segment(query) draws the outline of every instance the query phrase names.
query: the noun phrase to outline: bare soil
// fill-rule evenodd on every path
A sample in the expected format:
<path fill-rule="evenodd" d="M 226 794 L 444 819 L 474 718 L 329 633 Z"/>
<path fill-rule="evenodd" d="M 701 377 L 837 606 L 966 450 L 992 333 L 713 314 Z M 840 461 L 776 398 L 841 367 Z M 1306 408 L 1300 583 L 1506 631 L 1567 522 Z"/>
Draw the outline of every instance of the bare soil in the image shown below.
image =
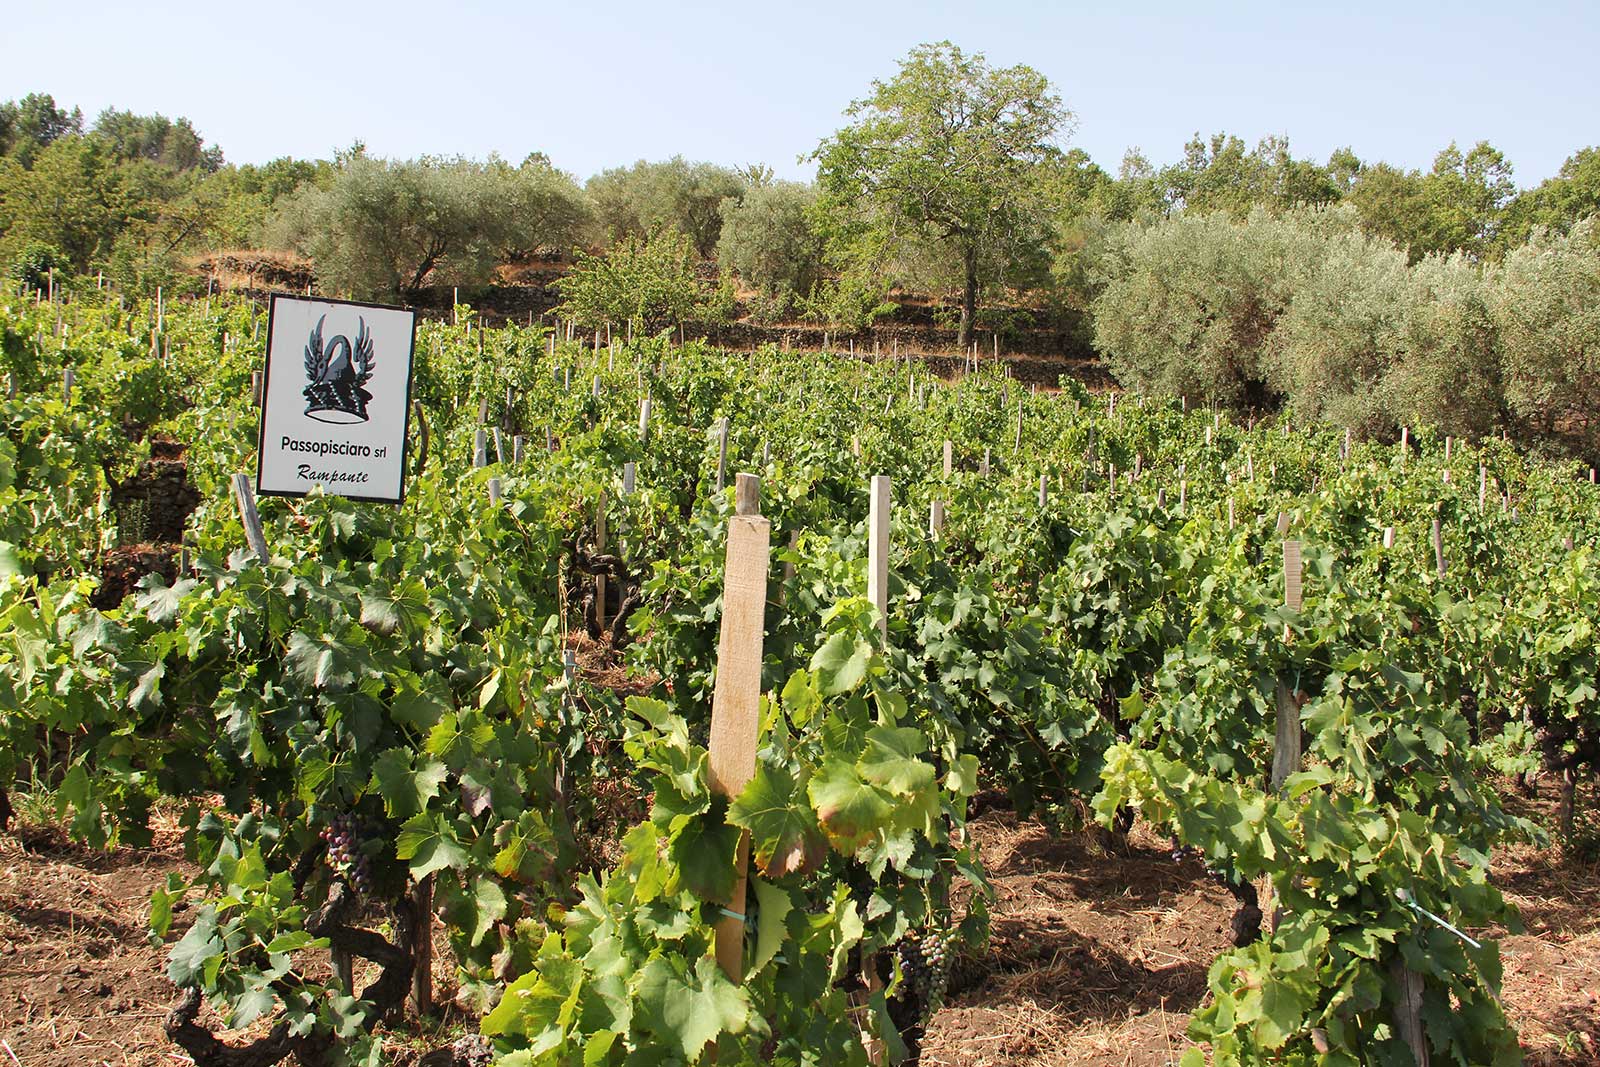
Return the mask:
<path fill-rule="evenodd" d="M 933 1019 L 923 1046 L 924 1065 L 1152 1067 L 1175 1064 L 1188 1044 L 1184 1033 L 1190 1014 L 1204 999 L 1208 965 L 1228 946 L 1233 899 L 1207 878 L 1196 859 L 1173 863 L 1163 840 L 1137 825 L 1124 848 L 1107 850 L 1096 833 L 1061 836 L 1007 811 L 989 811 L 971 826 L 995 887 L 992 945 L 981 957 L 959 961 L 952 977 L 950 1004 Z M 27 825 L 0 841 L 0 1067 L 156 1066 L 188 1062 L 166 1039 L 161 1024 L 176 994 L 165 974 L 165 947 L 147 943 L 145 918 L 150 893 L 173 870 L 186 870 L 175 831 L 158 832 L 154 847 L 102 853 L 75 846 L 54 826 Z M 1499 933 L 1505 965 L 1504 998 L 1533 1067 L 1595 1067 L 1600 1056 L 1600 865 L 1563 860 L 1555 850 L 1522 846 L 1501 855 L 1495 879 L 1523 914 L 1524 932 Z M 472 1028 L 470 1021 L 452 1011 L 419 1026 L 412 1020 L 388 1039 L 402 1064 Z M 447 1005 L 452 992 L 448 949 L 439 944 L 435 962 L 436 999 Z"/>

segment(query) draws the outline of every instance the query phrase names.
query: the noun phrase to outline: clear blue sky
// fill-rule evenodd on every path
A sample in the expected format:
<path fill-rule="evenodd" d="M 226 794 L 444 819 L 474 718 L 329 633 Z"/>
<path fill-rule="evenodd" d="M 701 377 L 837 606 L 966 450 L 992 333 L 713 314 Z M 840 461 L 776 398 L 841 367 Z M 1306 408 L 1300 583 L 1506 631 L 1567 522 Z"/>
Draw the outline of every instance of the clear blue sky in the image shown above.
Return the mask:
<path fill-rule="evenodd" d="M 1114 172 L 1126 148 L 1137 145 L 1157 165 L 1176 159 L 1190 134 L 1225 130 L 1253 143 L 1266 134 L 1288 134 L 1296 154 L 1322 160 L 1347 143 L 1363 158 L 1425 169 L 1441 146 L 1487 139 L 1506 153 L 1524 187 L 1551 175 L 1573 150 L 1600 142 L 1600 3 L 1404 3 L 1206 5 L 1152 0 L 1129 12 L 1104 4 L 1026 2 L 761 4 L 757 3 L 371 3 L 86 3 L 14 3 L 0 19 L 0 100 L 43 90 L 92 117 L 106 106 L 187 117 L 234 162 L 261 162 L 280 155 L 324 156 L 361 138 L 379 156 L 498 153 L 514 162 L 536 149 L 581 178 L 607 166 L 677 154 L 727 164 L 768 163 L 783 176 L 807 176 L 798 158 L 839 125 L 843 108 L 917 43 L 948 39 L 1001 65 L 1028 63 L 1048 76 L 1080 121 L 1069 141 Z"/>

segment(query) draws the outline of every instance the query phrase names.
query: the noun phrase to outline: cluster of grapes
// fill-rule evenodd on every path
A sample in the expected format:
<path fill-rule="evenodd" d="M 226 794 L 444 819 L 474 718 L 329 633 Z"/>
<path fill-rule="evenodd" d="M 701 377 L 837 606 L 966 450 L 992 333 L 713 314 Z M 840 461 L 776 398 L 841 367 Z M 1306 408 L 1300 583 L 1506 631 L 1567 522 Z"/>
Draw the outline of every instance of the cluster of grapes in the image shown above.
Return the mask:
<path fill-rule="evenodd" d="M 950 962 L 949 953 L 955 939 L 951 932 L 934 929 L 922 931 L 911 928 L 895 946 L 902 973 L 909 981 L 901 985 L 898 995 L 903 998 L 910 992 L 916 997 L 922 1008 L 924 1021 L 940 1006 L 948 982 Z"/>
<path fill-rule="evenodd" d="M 359 847 L 362 837 L 360 821 L 353 815 L 342 813 L 334 817 L 330 825 L 321 831 L 321 836 L 327 845 L 327 858 L 330 866 L 344 877 L 359 894 L 368 895 L 371 890 L 371 877 L 368 857 Z"/>
<path fill-rule="evenodd" d="M 1170 856 L 1173 862 L 1179 862 L 1191 855 L 1200 855 L 1200 850 L 1194 847 L 1182 845 L 1177 836 L 1172 836 L 1170 843 Z"/>

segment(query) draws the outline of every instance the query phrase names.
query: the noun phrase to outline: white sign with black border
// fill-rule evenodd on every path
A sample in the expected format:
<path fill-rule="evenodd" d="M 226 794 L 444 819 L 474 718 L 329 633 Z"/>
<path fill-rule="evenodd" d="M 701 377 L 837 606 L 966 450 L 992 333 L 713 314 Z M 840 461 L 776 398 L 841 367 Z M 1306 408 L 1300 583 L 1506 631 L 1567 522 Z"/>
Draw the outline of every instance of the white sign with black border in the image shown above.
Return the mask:
<path fill-rule="evenodd" d="M 403 498 L 416 318 L 413 310 L 389 306 L 273 293 L 270 302 L 256 491 L 262 495 L 301 496 L 320 486 L 325 492 L 356 500 L 400 504 Z"/>

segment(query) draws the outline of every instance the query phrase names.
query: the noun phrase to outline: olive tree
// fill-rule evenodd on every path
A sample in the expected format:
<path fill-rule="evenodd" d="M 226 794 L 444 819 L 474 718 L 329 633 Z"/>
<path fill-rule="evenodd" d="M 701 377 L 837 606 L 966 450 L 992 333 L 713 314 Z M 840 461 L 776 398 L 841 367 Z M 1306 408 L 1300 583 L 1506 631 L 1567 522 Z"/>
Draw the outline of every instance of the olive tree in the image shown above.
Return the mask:
<path fill-rule="evenodd" d="M 1094 299 L 1095 345 L 1120 382 L 1152 393 L 1199 398 L 1239 408 L 1272 407 L 1283 397 L 1268 360 L 1268 340 L 1317 254 L 1317 230 L 1338 227 L 1312 212 L 1302 220 L 1277 219 L 1258 207 L 1243 223 L 1224 213 L 1181 215 L 1148 225 L 1128 224 L 1110 236 L 1096 266 L 1099 295 Z"/>
<path fill-rule="evenodd" d="M 713 257 L 722 230 L 724 200 L 743 196 L 747 186 L 745 178 L 735 170 L 703 162 L 691 163 L 679 157 L 657 162 L 640 160 L 628 167 L 610 168 L 590 178 L 585 188 L 594 205 L 599 229 L 616 240 L 628 236 L 642 237 L 663 227 L 673 227 L 688 236 L 701 259 Z"/>
<path fill-rule="evenodd" d="M 1005 279 L 1030 248 L 1042 245 L 1048 216 L 1041 204 L 1045 185 L 1041 166 L 1059 155 L 1057 141 L 1073 120 L 1043 74 L 1023 65 L 996 69 L 980 54 L 968 54 L 947 41 L 914 48 L 890 80 L 873 82 L 871 95 L 850 105 L 845 114 L 853 121 L 822 142 L 810 157 L 818 162 L 819 216 L 825 223 L 832 248 L 844 259 L 899 252 L 920 242 L 933 243 L 945 254 L 962 292 L 958 344 L 967 345 L 982 289 Z"/>
<path fill-rule="evenodd" d="M 1287 397 L 1297 414 L 1373 433 L 1390 421 L 1379 387 L 1396 358 L 1405 321 L 1409 281 L 1406 254 L 1388 241 L 1352 231 L 1327 237 L 1310 236 L 1318 251 L 1306 256 L 1306 268 L 1268 339 L 1265 356 L 1267 375 L 1276 392 Z M 1294 225 L 1288 218 L 1278 225 Z"/>
<path fill-rule="evenodd" d="M 482 283 L 506 256 L 539 247 L 566 247 L 580 239 L 589 223 L 579 188 L 569 179 L 534 162 L 515 169 L 496 159 L 485 163 L 456 159 L 380 160 L 356 154 L 326 186 L 305 185 L 282 206 L 267 230 L 269 245 L 293 249 L 311 258 L 319 283 L 328 290 L 369 297 L 386 296 L 412 301 L 428 285 Z"/>
<path fill-rule="evenodd" d="M 800 299 L 810 296 L 820 279 L 823 262 L 823 242 L 811 224 L 808 213 L 817 198 L 813 187 L 795 182 L 774 182 L 752 188 L 742 199 L 728 198 L 723 203 L 723 227 L 717 250 L 719 264 L 733 271 L 761 294 L 762 301 L 774 317 L 787 311 Z"/>
<path fill-rule="evenodd" d="M 1600 295 L 1600 224 L 1592 217 L 1575 225 L 1568 234 L 1537 233 L 1529 244 L 1508 254 L 1492 291 L 1492 304 L 1504 351 L 1507 401 L 1514 412 L 1547 435 L 1577 435 L 1584 447 L 1592 451 L 1600 447 Z"/>
<path fill-rule="evenodd" d="M 1507 424 L 1509 416 L 1505 398 L 1499 330 L 1490 308 L 1491 279 L 1467 254 L 1430 255 L 1410 268 L 1397 349 L 1382 389 L 1384 404 L 1399 424 L 1434 426 L 1442 432 L 1468 437 L 1489 435 Z"/>

